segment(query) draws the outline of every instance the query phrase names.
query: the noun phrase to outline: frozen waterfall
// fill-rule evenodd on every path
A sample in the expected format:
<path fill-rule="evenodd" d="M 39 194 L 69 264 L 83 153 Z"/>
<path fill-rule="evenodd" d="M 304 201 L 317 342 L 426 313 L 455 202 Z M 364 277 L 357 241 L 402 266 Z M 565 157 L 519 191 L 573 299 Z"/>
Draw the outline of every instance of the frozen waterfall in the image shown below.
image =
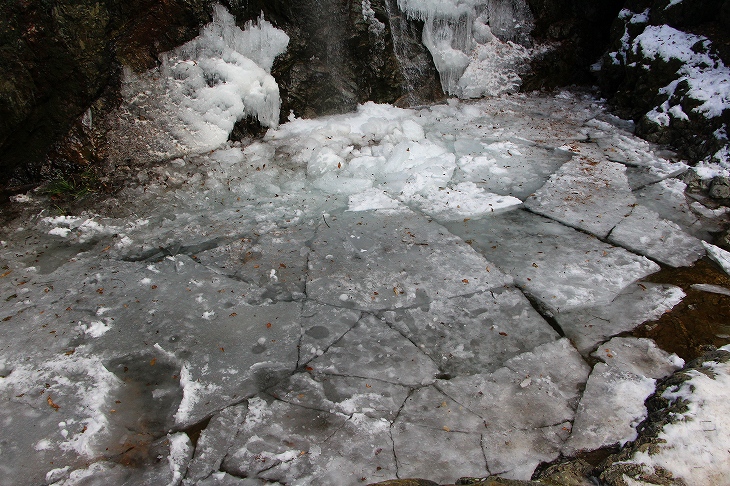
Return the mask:
<path fill-rule="evenodd" d="M 520 77 L 530 56 L 530 34 L 533 24 L 532 14 L 525 0 L 398 0 L 399 8 L 410 16 L 424 21 L 423 43 L 431 52 L 445 92 L 463 98 L 475 98 L 517 91 L 521 83 Z"/>

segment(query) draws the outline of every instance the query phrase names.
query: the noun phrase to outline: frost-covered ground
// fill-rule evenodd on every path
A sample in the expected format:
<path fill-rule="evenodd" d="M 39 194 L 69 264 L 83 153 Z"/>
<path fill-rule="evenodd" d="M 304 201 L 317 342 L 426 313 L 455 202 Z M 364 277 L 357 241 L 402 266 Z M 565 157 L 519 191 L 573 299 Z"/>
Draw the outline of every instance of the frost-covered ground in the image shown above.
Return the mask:
<path fill-rule="evenodd" d="M 630 134 L 627 124 L 605 113 L 600 103 L 585 94 L 521 95 L 408 109 L 366 103 L 356 113 L 313 120 L 294 119 L 269 131 L 263 139 L 246 145 L 226 143 L 222 137 L 248 108 L 272 126 L 278 95 L 270 83 L 266 61 L 286 44 L 269 24 L 248 25 L 246 37 L 220 9 L 215 25 L 171 55 L 161 69 L 128 81 L 126 107 L 132 124 L 157 142 L 137 158 L 161 162 L 142 168 L 119 199 L 123 216 L 34 214 L 3 229 L 0 238 L 0 484 L 221 484 L 350 485 L 414 475 L 448 483 L 461 476 L 529 478 L 538 464 L 565 455 L 633 440 L 656 382 L 684 364 L 646 339 L 615 337 L 668 311 L 685 297 L 678 287 L 640 282 L 663 265 L 686 266 L 706 255 L 728 266 L 729 254 L 705 242 L 728 215 L 688 199 L 677 176 L 688 168 Z M 679 476 L 697 460 L 691 447 L 655 464 L 680 464 Z M 244 55 L 263 38 L 278 47 L 259 60 Z M 33 204 L 34 194 L 16 198 L 16 204 Z M 254 101 L 229 105 L 244 93 Z"/>
<path fill-rule="evenodd" d="M 675 176 L 686 169 L 628 133 L 589 96 L 566 93 L 557 96 L 517 95 L 476 102 L 457 102 L 410 110 L 366 103 L 355 114 L 286 123 L 251 145 L 230 144 L 143 170 L 123 196 L 129 217 L 57 216 L 44 212 L 4 230 L 2 238 L 0 389 L 3 399 L 0 465 L 4 484 L 107 482 L 213 484 L 360 484 L 397 477 L 420 476 L 446 482 L 465 475 L 528 478 L 540 461 L 634 439 L 655 382 L 683 365 L 647 340 L 613 337 L 671 309 L 684 295 L 678 287 L 636 282 L 659 269 L 657 262 L 686 266 L 706 254 L 702 240 L 723 215 L 689 205 Z M 204 428 L 196 447 L 183 431 Z"/>

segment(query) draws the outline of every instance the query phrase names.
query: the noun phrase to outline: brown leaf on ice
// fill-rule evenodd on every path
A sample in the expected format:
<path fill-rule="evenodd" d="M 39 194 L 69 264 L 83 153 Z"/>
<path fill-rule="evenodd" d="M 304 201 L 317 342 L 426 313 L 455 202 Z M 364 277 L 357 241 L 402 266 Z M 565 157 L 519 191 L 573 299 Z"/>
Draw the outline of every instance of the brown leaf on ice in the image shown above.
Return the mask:
<path fill-rule="evenodd" d="M 60 406 L 54 403 L 50 395 L 48 395 L 47 398 L 47 402 L 51 408 L 52 406 L 52 408 L 57 411 L 60 407 Z"/>

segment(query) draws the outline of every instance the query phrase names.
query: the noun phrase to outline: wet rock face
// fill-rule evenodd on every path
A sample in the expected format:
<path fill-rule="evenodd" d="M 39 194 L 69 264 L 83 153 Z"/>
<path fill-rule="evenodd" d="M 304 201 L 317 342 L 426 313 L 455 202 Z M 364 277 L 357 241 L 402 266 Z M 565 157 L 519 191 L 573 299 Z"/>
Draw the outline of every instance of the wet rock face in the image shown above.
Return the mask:
<path fill-rule="evenodd" d="M 408 104 L 425 103 L 443 96 L 436 71 L 425 48 L 420 42 L 422 26 L 403 17 L 394 0 L 328 0 L 322 1 L 308 0 L 295 2 L 281 0 L 273 2 L 254 1 L 240 5 L 231 1 L 232 11 L 240 22 L 258 17 L 261 12 L 291 37 L 287 52 L 278 58 L 271 72 L 279 83 L 282 97 L 282 121 L 293 111 L 296 116 L 311 117 L 352 111 L 360 103 L 367 101 Z M 419 73 L 410 73 L 406 71 L 398 54 L 418 63 Z"/>
<path fill-rule="evenodd" d="M 105 2 L 90 0 L 54 2 L 13 0 L 0 5 L 0 64 L 3 70 L 3 78 L 0 82 L 0 184 L 7 183 L 16 168 L 20 168 L 16 182 L 38 179 L 41 174 L 41 163 L 51 147 L 63 137 L 93 102 L 103 94 L 106 88 L 118 86 L 120 67 L 125 65 L 137 70 L 147 69 L 156 62 L 157 54 L 197 35 L 198 26 L 208 19 L 210 0 L 191 0 L 172 2 L 110 0 Z M 87 143 L 77 127 L 66 146 L 56 146 L 57 159 L 72 165 L 87 164 L 94 161 L 94 157 L 83 156 L 83 150 L 73 148 Z M 107 97 L 110 103 L 114 97 L 111 92 Z"/>
<path fill-rule="evenodd" d="M 552 49 L 541 56 L 537 56 L 532 62 L 532 73 L 524 78 L 523 89 L 529 90 L 562 86 L 577 83 L 592 83 L 594 79 L 590 72 L 590 66 L 598 60 L 605 50 L 610 38 L 610 27 L 623 5 L 624 0 L 615 0 L 596 2 L 581 0 L 527 0 L 535 18 L 535 28 L 531 34 L 536 42 L 551 45 Z"/>

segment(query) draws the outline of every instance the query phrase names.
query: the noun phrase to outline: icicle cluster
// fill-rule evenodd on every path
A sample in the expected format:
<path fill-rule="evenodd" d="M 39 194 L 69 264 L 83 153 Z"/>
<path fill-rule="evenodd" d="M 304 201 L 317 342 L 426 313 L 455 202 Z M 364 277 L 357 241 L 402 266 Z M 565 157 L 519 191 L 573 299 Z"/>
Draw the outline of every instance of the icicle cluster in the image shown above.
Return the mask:
<path fill-rule="evenodd" d="M 423 43 L 431 52 L 445 92 L 464 98 L 472 98 L 488 95 L 495 95 L 516 90 L 521 82 L 519 75 L 529 55 L 528 51 L 522 44 L 529 44 L 529 33 L 532 28 L 532 15 L 524 0 L 398 0 L 398 7 L 410 16 L 424 22 Z"/>

